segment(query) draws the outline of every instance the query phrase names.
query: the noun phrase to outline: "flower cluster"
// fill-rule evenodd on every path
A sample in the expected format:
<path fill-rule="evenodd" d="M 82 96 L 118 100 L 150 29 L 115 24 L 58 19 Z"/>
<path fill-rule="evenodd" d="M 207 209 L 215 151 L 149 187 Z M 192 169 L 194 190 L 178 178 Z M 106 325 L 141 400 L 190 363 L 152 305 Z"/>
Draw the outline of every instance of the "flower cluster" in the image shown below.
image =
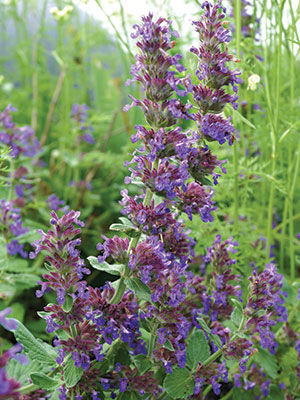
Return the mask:
<path fill-rule="evenodd" d="M 80 281 L 84 274 L 89 274 L 90 270 L 84 267 L 84 262 L 80 257 L 79 250 L 75 248 L 80 245 L 81 240 L 73 238 L 81 232 L 80 227 L 85 226 L 78 218 L 81 213 L 72 211 L 65 215 L 60 220 L 54 211 L 51 212 L 52 217 L 51 222 L 53 228 L 46 233 L 41 230 L 39 232 L 43 238 L 36 240 L 33 244 L 35 251 L 30 253 L 30 258 L 34 258 L 43 250 L 48 251 L 45 260 L 55 269 L 47 274 L 43 274 L 44 282 L 39 282 L 42 289 L 37 291 L 37 296 L 41 297 L 46 290 L 54 290 L 57 294 L 57 301 L 59 305 L 63 305 L 66 300 L 66 296 L 73 296 L 76 292 L 80 293 L 84 291 L 85 286 L 85 282 Z"/>
<path fill-rule="evenodd" d="M 21 217 L 21 211 L 19 208 L 15 208 L 13 202 L 6 201 L 5 199 L 2 199 L 0 203 L 0 228 L 7 243 L 6 245 L 7 253 L 12 256 L 18 254 L 20 254 L 23 258 L 27 258 L 28 254 L 24 249 L 24 245 L 19 243 L 18 237 L 29 231 L 27 227 L 23 227 L 23 223 Z"/>
<path fill-rule="evenodd" d="M 208 278 L 211 273 L 212 290 L 211 299 L 212 302 L 210 311 L 212 321 L 229 319 L 232 312 L 233 308 L 229 301 L 230 298 L 235 297 L 239 298 L 241 301 L 241 290 L 239 285 L 232 286 L 232 282 L 238 282 L 240 277 L 232 272 L 231 265 L 235 264 L 236 260 L 232 259 L 229 253 L 236 253 L 237 251 L 238 242 L 234 241 L 230 238 L 222 242 L 221 235 L 217 235 L 213 246 L 207 249 L 207 253 L 203 260 L 201 268 Z M 206 267 L 210 264 L 211 271 Z"/>
<path fill-rule="evenodd" d="M 237 101 L 238 97 L 237 95 L 238 85 L 243 81 L 239 78 L 240 72 L 237 70 L 230 70 L 226 63 L 232 61 L 237 62 L 234 56 L 229 53 L 226 45 L 231 39 L 229 30 L 224 27 L 225 9 L 220 6 L 220 2 L 214 5 L 206 1 L 202 5 L 204 12 L 200 21 L 193 22 L 200 39 L 200 48 L 191 47 L 191 52 L 197 55 L 199 60 L 198 69 L 196 75 L 200 81 L 198 85 L 192 85 L 192 91 L 194 100 L 200 110 L 193 116 L 197 122 L 199 135 L 209 141 L 218 141 L 220 145 L 227 141 L 230 145 L 233 143 L 235 130 L 229 118 L 225 119 L 221 114 L 226 104 L 231 103 L 235 109 L 238 105 Z M 226 92 L 225 87 L 231 85 L 235 94 L 232 95 Z"/>
<path fill-rule="evenodd" d="M 287 311 L 284 305 L 285 301 L 284 298 L 288 295 L 282 291 L 282 285 L 283 277 L 277 271 L 275 264 L 267 264 L 265 269 L 260 275 L 255 271 L 249 279 L 250 280 L 249 291 L 249 299 L 245 311 L 245 315 L 249 318 L 245 326 L 245 330 L 251 332 L 253 340 L 255 340 L 258 333 L 258 339 L 262 347 L 269 350 L 273 355 L 278 346 L 274 334 L 270 328 L 278 322 L 287 322 Z"/>
<path fill-rule="evenodd" d="M 175 76 L 175 71 L 170 67 L 174 67 L 179 72 L 183 72 L 185 69 L 179 61 L 182 57 L 179 53 L 171 57 L 167 52 L 174 47 L 175 42 L 170 40 L 172 35 L 176 38 L 180 35 L 175 31 L 171 30 L 171 21 L 161 18 L 156 21 L 153 20 L 153 13 L 147 16 L 142 18 L 142 26 L 134 25 L 135 31 L 131 36 L 134 39 L 139 37 L 137 45 L 142 52 L 136 56 L 136 64 L 131 67 L 131 73 L 133 78 L 127 81 L 127 84 L 137 81 L 142 85 L 145 93 L 145 98 L 141 101 L 131 96 L 129 96 L 133 101 L 131 105 L 124 108 L 124 111 L 128 111 L 132 106 L 137 106 L 141 107 L 148 123 L 155 128 L 168 127 L 175 124 L 177 118 L 189 119 L 188 108 L 180 100 L 173 97 L 174 91 L 183 95 L 187 93 L 178 88 L 182 81 Z"/>
<path fill-rule="evenodd" d="M 35 135 L 34 131 L 28 126 L 18 127 L 12 119 L 11 113 L 16 111 L 16 109 L 10 105 L 8 105 L 3 112 L 0 113 L 0 126 L 1 130 L 0 135 L 0 144 L 3 144 L 11 148 L 10 155 L 12 158 L 16 158 L 20 155 L 23 155 L 27 157 L 33 157 L 42 150 L 39 142 Z"/>
<path fill-rule="evenodd" d="M 86 112 L 90 109 L 89 108 L 86 104 L 79 104 L 75 103 L 72 108 L 71 113 L 71 117 L 76 127 L 80 132 L 81 134 L 79 137 L 80 140 L 84 140 L 86 143 L 90 144 L 94 144 L 95 142 L 94 136 L 92 134 L 93 128 L 89 125 L 87 125 L 88 113 Z"/>

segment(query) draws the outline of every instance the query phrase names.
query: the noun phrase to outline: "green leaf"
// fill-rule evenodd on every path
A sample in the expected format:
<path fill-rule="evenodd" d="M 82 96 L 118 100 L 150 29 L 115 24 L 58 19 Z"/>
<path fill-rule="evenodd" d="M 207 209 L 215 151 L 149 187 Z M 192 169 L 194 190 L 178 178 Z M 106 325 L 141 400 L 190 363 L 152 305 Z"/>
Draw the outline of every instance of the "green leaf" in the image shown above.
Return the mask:
<path fill-rule="evenodd" d="M 269 394 L 266 400 L 284 400 L 285 398 L 283 390 L 277 385 L 273 384 L 271 384 Z"/>
<path fill-rule="evenodd" d="M 175 366 L 172 373 L 167 375 L 164 381 L 164 387 L 169 395 L 174 399 L 185 398 L 193 394 L 194 388 L 194 381 L 188 369 Z"/>
<path fill-rule="evenodd" d="M 13 332 L 17 341 L 23 345 L 24 351 L 28 354 L 30 358 L 39 362 L 43 364 L 51 365 L 56 364 L 57 352 L 50 346 L 48 344 L 36 339 L 31 333 L 21 322 L 17 321 L 18 322 L 18 326 L 17 330 Z"/>
<path fill-rule="evenodd" d="M 129 235 L 130 233 L 130 235 L 134 234 L 135 235 L 139 235 L 139 233 L 136 228 L 132 227 L 134 226 L 125 225 L 117 223 L 113 223 L 115 224 L 110 225 L 109 229 L 114 231 L 118 231 L 123 232 Z"/>
<path fill-rule="evenodd" d="M 92 267 L 98 270 L 104 271 L 113 275 L 121 276 L 120 275 L 120 274 L 123 268 L 123 264 L 115 264 L 111 265 L 106 262 L 99 263 L 97 257 L 91 256 L 87 257 Z"/>
<path fill-rule="evenodd" d="M 54 391 L 56 392 L 52 393 L 51 398 L 50 396 L 49 400 L 59 400 L 59 392 L 58 391 Z"/>
<path fill-rule="evenodd" d="M 242 304 L 239 300 L 235 298 L 232 298 L 230 299 L 234 306 L 238 308 L 241 312 L 243 312 L 243 308 Z"/>
<path fill-rule="evenodd" d="M 213 183 L 206 177 L 202 177 L 198 180 L 204 185 L 211 186 L 213 186 Z"/>
<path fill-rule="evenodd" d="M 195 370 L 199 362 L 203 362 L 210 357 L 210 350 L 204 332 L 200 330 L 195 330 L 191 336 L 188 341 L 186 353 L 187 359 L 187 366 Z"/>
<path fill-rule="evenodd" d="M 235 400 L 253 400 L 253 392 L 249 390 L 250 391 L 246 391 L 235 387 L 234 386 L 232 399 Z"/>
<path fill-rule="evenodd" d="M 10 359 L 5 367 L 7 374 L 9 378 L 13 378 L 17 381 L 24 385 L 28 384 L 28 377 L 29 379 L 31 373 L 35 372 L 39 372 L 44 369 L 43 368 L 40 363 L 34 360 L 30 360 L 30 363 L 26 365 L 21 364 L 20 362 L 14 359 Z"/>
<path fill-rule="evenodd" d="M 293 128 L 299 124 L 299 121 L 296 122 L 289 127 L 281 136 L 278 142 L 280 144 L 285 138 L 293 129 Z"/>
<path fill-rule="evenodd" d="M 18 290 L 22 290 L 31 288 L 37 286 L 37 282 L 40 278 L 40 276 L 32 274 L 26 273 L 22 273 L 18 274 L 11 274 L 9 275 L 9 279 L 14 282 L 14 283 L 17 287 Z"/>
<path fill-rule="evenodd" d="M 63 311 L 66 311 L 64 312 L 69 313 L 71 311 L 73 304 L 74 300 L 73 299 L 70 295 L 68 295 L 65 297 L 65 301 L 63 305 L 62 306 Z"/>
<path fill-rule="evenodd" d="M 131 278 L 127 278 L 123 281 L 128 289 L 132 290 L 139 299 L 144 300 L 151 302 L 151 292 L 150 288 L 139 279 L 135 277 Z"/>
<path fill-rule="evenodd" d="M 199 317 L 198 316 L 197 321 L 205 332 L 208 334 L 210 340 L 219 348 L 223 347 L 222 346 L 222 343 L 220 337 L 216 334 L 211 334 L 211 330 L 208 326 L 203 318 Z"/>
<path fill-rule="evenodd" d="M 209 334 L 209 337 L 212 342 L 219 348 L 223 347 L 222 346 L 222 343 L 220 337 L 216 334 Z"/>
<path fill-rule="evenodd" d="M 275 357 L 269 353 L 270 352 L 264 349 L 260 348 L 259 348 L 257 353 L 255 353 L 253 357 L 253 361 L 260 365 L 269 376 L 274 380 L 277 376 L 278 367 L 276 361 Z"/>
<path fill-rule="evenodd" d="M 33 383 L 34 384 L 38 386 L 40 388 L 44 390 L 52 390 L 60 386 L 61 385 L 61 381 L 50 377 L 43 373 L 37 372 L 35 372 L 29 375 Z"/>
<path fill-rule="evenodd" d="M 152 367 L 152 363 L 151 362 L 148 358 L 141 354 L 134 357 L 134 362 L 138 369 L 140 374 L 142 375 L 146 372 Z"/>
<path fill-rule="evenodd" d="M 129 219 L 125 217 L 119 217 L 119 219 L 122 223 L 124 225 L 132 228 L 136 228 L 135 227 Z"/>
<path fill-rule="evenodd" d="M 114 361 L 114 363 L 119 363 L 123 365 L 129 365 L 131 362 L 130 356 L 125 346 L 120 345 L 115 354 Z"/>
<path fill-rule="evenodd" d="M 132 400 L 131 392 L 126 391 L 122 393 L 121 393 L 119 397 L 120 400 Z"/>
<path fill-rule="evenodd" d="M 17 273 L 26 272 L 28 271 L 28 265 L 29 265 L 27 260 L 23 259 L 14 258 L 10 257 L 8 260 L 6 267 L 6 271 Z"/>
<path fill-rule="evenodd" d="M 64 374 L 64 379 L 67 387 L 70 388 L 76 385 L 79 381 L 84 371 L 83 368 L 77 368 L 74 363 L 73 359 L 70 356 L 65 363 Z"/>
<path fill-rule="evenodd" d="M 252 123 L 236 110 L 232 109 L 232 113 L 235 118 L 236 116 L 237 121 L 241 121 L 245 123 L 247 125 L 253 129 L 257 129 L 256 128 Z"/>
<path fill-rule="evenodd" d="M 167 348 L 169 350 L 174 351 L 174 348 L 171 342 L 167 339 L 166 340 L 163 346 L 163 347 Z"/>
<path fill-rule="evenodd" d="M 40 234 L 37 230 L 30 230 L 30 231 L 25 233 L 22 235 L 18 236 L 18 242 L 22 244 L 27 243 L 31 243 L 38 239 L 40 239 L 41 235 Z"/>
<path fill-rule="evenodd" d="M 203 318 L 199 317 L 198 316 L 197 321 L 200 324 L 204 331 L 207 331 L 205 332 L 210 333 L 211 330 L 210 329 Z"/>
<path fill-rule="evenodd" d="M 235 307 L 232 312 L 231 315 L 231 320 L 237 328 L 239 328 L 241 323 L 243 319 L 243 312 L 239 309 L 241 308 Z"/>

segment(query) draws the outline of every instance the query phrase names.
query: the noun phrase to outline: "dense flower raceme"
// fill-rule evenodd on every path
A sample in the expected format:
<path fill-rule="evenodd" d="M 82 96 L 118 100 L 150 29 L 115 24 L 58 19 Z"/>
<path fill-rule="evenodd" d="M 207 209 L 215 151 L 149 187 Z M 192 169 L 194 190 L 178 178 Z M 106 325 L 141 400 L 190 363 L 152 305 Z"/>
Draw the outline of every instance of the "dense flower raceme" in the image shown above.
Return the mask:
<path fill-rule="evenodd" d="M 85 104 L 79 104 L 75 103 L 72 107 L 71 113 L 71 117 L 74 122 L 76 129 L 78 129 L 81 135 L 79 137 L 80 140 L 84 140 L 86 143 L 94 145 L 95 141 L 93 134 L 92 136 L 93 127 L 87 124 L 88 114 L 89 107 Z"/>
<path fill-rule="evenodd" d="M 19 243 L 18 238 L 21 235 L 29 231 L 27 227 L 23 227 L 23 223 L 21 217 L 21 209 L 14 207 L 14 203 L 2 199 L 0 203 L 0 230 L 5 238 L 7 245 L 6 243 L 7 254 L 12 255 L 20 254 L 23 258 L 27 258 L 28 254 L 24 249 L 24 245 Z"/>
<path fill-rule="evenodd" d="M 161 18 L 156 21 L 153 20 L 153 16 L 151 13 L 147 16 L 142 18 L 142 26 L 134 25 L 135 31 L 131 36 L 134 38 L 139 38 L 137 45 L 141 52 L 136 57 L 136 64 L 132 66 L 131 71 L 133 78 L 126 83 L 129 84 L 136 81 L 142 85 L 145 93 L 145 99 L 139 100 L 130 96 L 133 101 L 131 105 L 125 107 L 125 112 L 133 106 L 137 106 L 141 107 L 148 123 L 156 128 L 173 126 L 178 118 L 189 118 L 188 110 L 189 106 L 185 106 L 180 100 L 172 97 L 176 91 L 179 95 L 184 95 L 188 92 L 179 89 L 179 85 L 182 83 L 180 79 L 176 78 L 175 71 L 170 67 L 174 67 L 178 72 L 182 72 L 186 69 L 179 62 L 182 56 L 178 54 L 171 56 L 167 52 L 174 47 L 175 42 L 170 40 L 172 35 L 176 38 L 179 36 L 177 32 L 171 30 L 171 21 Z"/>
<path fill-rule="evenodd" d="M 18 390 L 22 386 L 19 382 L 12 378 L 9 378 L 5 370 L 5 367 L 10 359 L 15 359 L 23 364 L 28 364 L 28 359 L 24 354 L 20 353 L 23 347 L 18 343 L 8 350 L 4 351 L 0 357 L 0 400 L 18 400 L 22 397 Z M 14 319 L 7 319 L 7 315 L 11 313 L 13 309 L 7 308 L 0 312 L 0 323 L 5 329 L 12 330 L 16 330 L 18 325 Z"/>
<path fill-rule="evenodd" d="M 39 142 L 35 135 L 34 131 L 28 126 L 18 127 L 12 119 L 11 113 L 16 111 L 16 109 L 10 105 L 8 105 L 3 112 L 0 113 L 0 144 L 3 144 L 11 148 L 10 154 L 12 158 L 17 158 L 20 154 L 28 157 L 32 157 L 41 151 L 41 147 Z"/>
<path fill-rule="evenodd" d="M 237 69 L 230 70 L 226 63 L 232 61 L 237 61 L 234 56 L 229 53 L 226 45 L 231 39 L 230 32 L 224 27 L 225 9 L 221 7 L 220 2 L 213 5 L 206 1 L 202 5 L 204 13 L 199 21 L 193 22 L 200 39 L 200 48 L 191 47 L 191 52 L 197 55 L 199 62 L 196 74 L 200 82 L 198 85 L 192 85 L 192 92 L 194 100 L 200 110 L 194 116 L 197 122 L 199 134 L 203 137 L 210 141 L 217 141 L 222 144 L 228 141 L 229 145 L 233 143 L 235 130 L 229 118 L 225 120 L 221 113 L 226 104 L 230 103 L 237 109 L 237 97 L 238 85 L 243 82 L 239 77 L 240 73 Z M 225 89 L 229 84 L 233 87 L 234 94 L 227 93 Z"/>
<path fill-rule="evenodd" d="M 274 326 L 278 322 L 287 322 L 287 311 L 284 305 L 285 301 L 284 298 L 288 295 L 282 291 L 282 283 L 283 277 L 277 271 L 275 264 L 267 264 L 265 270 L 260 274 L 254 271 L 253 275 L 249 278 L 250 282 L 249 289 L 249 299 L 245 311 L 245 315 L 249 318 L 246 324 L 245 329 L 250 331 L 254 340 L 257 335 L 259 337 L 259 341 L 262 347 L 268 349 L 273 355 L 278 345 L 271 327 Z"/>

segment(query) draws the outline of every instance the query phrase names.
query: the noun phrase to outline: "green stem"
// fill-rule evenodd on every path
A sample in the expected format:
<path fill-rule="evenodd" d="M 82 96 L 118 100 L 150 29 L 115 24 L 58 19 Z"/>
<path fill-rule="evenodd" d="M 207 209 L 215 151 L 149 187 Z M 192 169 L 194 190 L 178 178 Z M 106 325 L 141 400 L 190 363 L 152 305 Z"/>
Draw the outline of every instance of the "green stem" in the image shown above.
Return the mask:
<path fill-rule="evenodd" d="M 152 353 L 156 343 L 156 339 L 157 335 L 156 334 L 158 326 L 158 325 L 156 322 L 153 326 L 151 333 L 149 344 L 148 352 L 148 356 L 152 357 Z"/>
<path fill-rule="evenodd" d="M 221 398 L 219 399 L 222 400 L 226 400 L 230 399 L 233 393 L 233 388 L 228 392 Z"/>
<path fill-rule="evenodd" d="M 14 180 L 14 159 L 12 158 L 10 158 L 10 171 L 11 177 L 9 190 L 8 197 L 8 201 L 11 201 L 13 196 L 13 192 L 14 184 L 13 186 Z"/>
<path fill-rule="evenodd" d="M 272 110 L 272 106 L 270 92 L 267 67 L 268 65 L 268 46 L 266 45 L 264 49 L 264 66 L 265 74 L 264 72 L 265 86 L 265 91 L 267 102 L 267 113 L 270 125 L 271 125 L 271 141 L 272 147 L 271 158 L 272 162 L 271 167 L 271 176 L 273 177 L 275 173 L 276 165 L 276 138 L 277 126 L 273 119 Z M 269 256 L 270 246 L 272 242 L 272 227 L 273 209 L 274 201 L 275 185 L 272 179 L 271 183 L 268 205 L 267 233 L 266 259 L 267 263 L 269 260 Z M 266 7 L 266 15 L 265 20 L 266 28 L 266 32 L 268 32 L 268 10 Z M 277 99 L 277 104 L 279 104 L 279 99 Z M 277 94 L 279 93 L 277 90 Z"/>
<path fill-rule="evenodd" d="M 292 281 L 295 280 L 295 260 L 294 239 L 294 231 L 293 210 L 293 200 L 295 188 L 298 176 L 299 167 L 300 161 L 300 142 L 295 156 L 296 157 L 296 161 L 293 179 L 289 193 L 289 220 L 290 218 L 289 227 L 289 231 L 290 253 L 290 277 Z"/>
<path fill-rule="evenodd" d="M 126 278 L 127 278 L 129 273 L 129 269 L 128 265 L 125 265 L 124 270 L 121 277 L 120 278 L 113 297 L 112 298 L 110 302 L 112 304 L 118 304 L 121 300 L 126 289 L 126 286 L 124 282 Z M 131 239 L 128 249 L 128 255 L 129 255 L 132 248 L 137 246 L 141 236 L 141 234 L 140 234 L 136 237 Z M 145 197 L 143 203 L 145 205 L 149 205 L 151 201 L 153 196 L 153 192 L 149 189 L 147 189 Z M 155 160 L 153 164 L 153 168 L 157 169 L 158 168 L 159 160 Z"/>
<path fill-rule="evenodd" d="M 236 233 L 238 229 L 239 205 L 238 181 L 239 174 L 238 161 L 238 141 L 235 141 L 233 148 L 233 154 L 234 176 L 234 229 Z M 240 58 L 241 40 L 241 0 L 235 0 L 234 6 L 234 13 L 236 32 L 236 41 L 237 57 Z"/>
<path fill-rule="evenodd" d="M 119 40 L 126 48 L 128 52 L 132 59 L 134 59 L 134 57 L 130 49 L 129 44 L 124 41 L 119 31 L 108 14 L 106 13 L 99 0 L 95 0 L 95 1 L 107 19 L 115 32 L 115 33 Z"/>
<path fill-rule="evenodd" d="M 203 392 L 203 397 L 205 398 L 206 395 L 211 391 L 212 387 L 211 383 L 210 385 L 207 386 Z"/>
<path fill-rule="evenodd" d="M 218 350 L 214 353 L 206 360 L 204 361 L 202 365 L 205 367 L 206 366 L 207 366 L 214 361 L 221 355 L 223 350 L 224 350 L 225 347 L 223 345 L 223 348 Z"/>

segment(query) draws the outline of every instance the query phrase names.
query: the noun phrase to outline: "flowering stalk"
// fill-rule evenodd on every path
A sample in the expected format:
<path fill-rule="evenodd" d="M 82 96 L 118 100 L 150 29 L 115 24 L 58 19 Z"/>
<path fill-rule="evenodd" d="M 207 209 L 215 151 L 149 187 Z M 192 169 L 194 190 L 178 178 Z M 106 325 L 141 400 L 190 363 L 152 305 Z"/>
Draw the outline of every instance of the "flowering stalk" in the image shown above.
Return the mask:
<path fill-rule="evenodd" d="M 152 13 L 143 18 L 141 26 L 135 25 L 135 34 L 140 51 L 131 70 L 133 80 L 141 84 L 145 94 L 142 100 L 131 97 L 133 103 L 124 110 L 136 105 L 143 110 L 147 124 L 136 126 L 136 134 L 131 137 L 133 142 L 141 141 L 141 147 L 132 154 L 132 160 L 127 163 L 130 173 L 125 183 L 138 183 L 144 188 L 142 193 L 132 197 L 126 189 L 122 190 L 122 223 L 111 228 L 127 233 L 127 237 L 104 237 L 104 242 L 97 244 L 98 257 L 88 257 L 91 265 L 101 271 L 106 271 L 119 277 L 118 282 L 106 283 L 103 288 L 91 287 L 83 279 L 84 274 L 88 274 L 78 248 L 81 243 L 79 237 L 83 224 L 79 219 L 80 212 L 71 211 L 59 218 L 53 210 L 51 220 L 52 228 L 47 232 L 40 231 L 41 239 L 34 243 L 35 251 L 30 254 L 31 259 L 45 250 L 48 271 L 44 276 L 36 296 L 40 297 L 50 290 L 56 292 L 56 304 L 48 304 L 42 316 L 47 321 L 47 331 L 55 334 L 54 344 L 58 355 L 56 360 L 62 371 L 59 399 L 117 398 L 132 394 L 136 398 L 202 398 L 212 389 L 218 397 L 232 376 L 238 386 L 244 378 L 245 387 L 251 389 L 254 383 L 246 378 L 247 362 L 258 346 L 274 353 L 276 346 L 271 327 L 279 321 L 279 315 L 285 315 L 281 279 L 274 266 L 269 266 L 261 273 L 255 272 L 250 279 L 250 297 L 243 311 L 240 276 L 235 273 L 236 260 L 231 257 L 237 252 L 238 243 L 231 238 L 223 241 L 219 234 L 205 256 L 197 274 L 192 273 L 190 265 L 194 258 L 195 243 L 181 217 L 182 212 L 191 220 L 198 214 L 205 224 L 213 220 L 214 202 L 210 179 L 217 185 L 219 176 L 217 169 L 225 173 L 222 163 L 212 153 L 208 145 L 211 141 L 233 144 L 234 126 L 220 114 L 227 102 L 236 107 L 239 72 L 230 70 L 225 63 L 233 59 L 224 45 L 230 40 L 229 31 L 223 27 L 224 10 L 218 2 L 216 6 L 204 1 L 201 20 L 193 23 L 200 36 L 200 48 L 191 50 L 199 57 L 198 84 L 192 84 L 189 76 L 178 78 L 176 71 L 181 73 L 185 70 L 179 62 L 181 56 L 168 54 L 175 45 L 171 37 L 179 35 L 171 29 L 171 22 L 162 18 L 154 20 Z M 183 131 L 178 125 L 181 118 L 196 120 L 197 131 Z M 194 115 L 190 111 L 192 104 L 183 104 L 179 98 L 192 92 L 197 111 Z M 227 359 L 237 360 L 238 365 L 228 369 Z M 70 368 L 75 372 L 70 383 L 68 375 Z M 235 94 L 228 93 L 228 86 L 232 86 Z M 260 390 L 266 394 L 268 382 Z M 231 318 L 233 328 L 226 326 Z M 184 385 L 178 386 L 177 381 L 185 381 Z"/>

